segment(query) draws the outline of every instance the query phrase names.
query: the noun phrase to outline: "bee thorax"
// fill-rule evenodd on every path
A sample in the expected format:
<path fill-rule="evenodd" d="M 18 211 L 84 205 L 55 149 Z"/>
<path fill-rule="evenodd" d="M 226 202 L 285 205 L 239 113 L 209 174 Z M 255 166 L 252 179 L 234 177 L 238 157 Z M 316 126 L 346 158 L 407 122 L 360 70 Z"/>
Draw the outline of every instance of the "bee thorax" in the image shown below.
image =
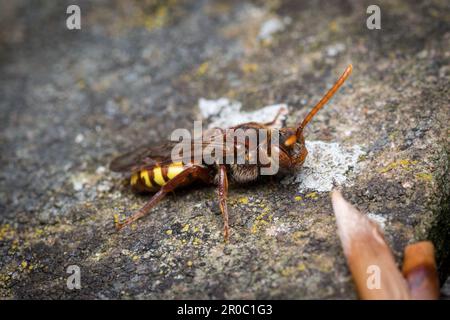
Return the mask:
<path fill-rule="evenodd" d="M 253 181 L 257 179 L 259 174 L 259 169 L 257 165 L 254 165 L 232 164 L 230 165 L 229 166 L 229 171 L 230 177 L 234 182 L 239 183 L 244 183 Z"/>

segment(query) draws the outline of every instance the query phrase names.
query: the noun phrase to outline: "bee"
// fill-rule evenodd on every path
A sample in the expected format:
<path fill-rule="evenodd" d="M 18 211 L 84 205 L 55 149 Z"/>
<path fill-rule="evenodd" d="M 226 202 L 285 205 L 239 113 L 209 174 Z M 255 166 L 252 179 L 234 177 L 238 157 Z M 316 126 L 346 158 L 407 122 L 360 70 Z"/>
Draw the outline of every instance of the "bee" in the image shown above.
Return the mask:
<path fill-rule="evenodd" d="M 145 146 L 114 159 L 110 164 L 110 170 L 117 172 L 126 172 L 131 174 L 130 183 L 133 190 L 137 192 L 150 192 L 154 194 L 145 205 L 123 221 L 115 220 L 115 227 L 119 230 L 148 214 L 168 193 L 172 192 L 177 188 L 201 181 L 209 185 L 216 185 L 217 187 L 220 208 L 223 219 L 223 228 L 224 240 L 228 241 L 230 233 L 227 204 L 228 182 L 242 184 L 254 181 L 261 175 L 261 164 L 235 163 L 227 164 L 222 161 L 216 161 L 211 164 L 200 161 L 195 161 L 191 156 L 174 159 L 171 152 L 176 143 L 171 141 L 157 146 Z M 269 134 L 278 135 L 278 155 L 279 173 L 283 174 L 296 171 L 302 166 L 308 154 L 303 133 L 305 127 L 315 115 L 331 98 L 342 85 L 352 72 L 352 65 L 349 65 L 341 76 L 332 87 L 296 127 L 290 127 L 274 128 L 281 113 L 281 109 L 272 121 L 267 123 L 248 122 L 235 126 L 229 129 L 243 129 L 266 130 Z M 214 134 L 202 139 L 193 139 L 190 143 L 192 148 L 199 144 L 202 149 L 209 145 L 216 134 L 225 135 L 225 131 L 221 129 L 216 129 Z M 234 144 L 235 149 L 248 149 L 248 144 Z M 267 157 L 271 158 L 271 153 L 266 153 Z"/>

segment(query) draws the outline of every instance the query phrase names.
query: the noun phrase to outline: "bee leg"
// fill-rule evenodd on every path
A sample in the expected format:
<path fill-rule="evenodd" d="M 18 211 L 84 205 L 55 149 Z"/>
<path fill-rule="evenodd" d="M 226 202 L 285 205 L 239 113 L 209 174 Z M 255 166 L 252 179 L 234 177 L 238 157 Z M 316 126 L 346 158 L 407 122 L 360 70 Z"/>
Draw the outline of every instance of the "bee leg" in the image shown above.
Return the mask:
<path fill-rule="evenodd" d="M 223 164 L 219 166 L 219 177 L 218 188 L 219 202 L 224 224 L 224 239 L 226 243 L 229 239 L 229 223 L 227 205 L 226 201 L 228 192 L 228 182 L 226 168 Z"/>
<path fill-rule="evenodd" d="M 276 126 L 280 116 L 287 111 L 284 107 L 283 107 L 279 109 L 275 117 L 272 121 L 265 123 L 264 124 L 264 125 L 269 127 Z"/>
<path fill-rule="evenodd" d="M 168 181 L 165 185 L 161 187 L 159 191 L 155 194 L 152 197 L 142 208 L 129 217 L 123 222 L 115 221 L 115 225 L 117 230 L 119 230 L 128 225 L 132 223 L 142 217 L 148 214 L 151 210 L 157 203 L 164 198 L 167 193 L 172 192 L 178 186 L 196 178 L 204 178 L 209 175 L 207 169 L 201 167 L 195 166 L 190 166 L 176 176 L 172 179 Z"/>

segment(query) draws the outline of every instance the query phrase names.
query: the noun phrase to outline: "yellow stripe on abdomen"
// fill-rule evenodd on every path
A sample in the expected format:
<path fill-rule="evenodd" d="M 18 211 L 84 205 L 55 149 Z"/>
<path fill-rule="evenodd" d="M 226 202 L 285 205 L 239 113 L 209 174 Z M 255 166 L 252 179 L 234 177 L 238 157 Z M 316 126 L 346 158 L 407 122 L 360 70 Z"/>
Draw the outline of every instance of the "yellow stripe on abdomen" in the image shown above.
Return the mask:
<path fill-rule="evenodd" d="M 170 179 L 172 179 L 179 174 L 184 170 L 183 167 L 183 163 L 181 162 L 178 162 L 171 164 L 168 169 L 167 173 L 167 177 Z"/>
<path fill-rule="evenodd" d="M 154 179 L 154 180 L 158 185 L 163 186 L 164 186 L 166 182 L 163 177 L 162 172 L 162 171 L 161 167 L 157 167 L 153 169 Z"/>
<path fill-rule="evenodd" d="M 146 186 L 151 188 L 152 187 L 153 187 L 151 182 L 150 179 L 149 174 L 147 170 L 142 170 L 140 173 L 141 179 L 143 179 L 145 183 Z"/>
<path fill-rule="evenodd" d="M 137 173 L 136 173 L 132 174 L 132 175 L 130 179 L 130 183 L 133 187 L 134 186 L 137 184 L 139 176 Z"/>

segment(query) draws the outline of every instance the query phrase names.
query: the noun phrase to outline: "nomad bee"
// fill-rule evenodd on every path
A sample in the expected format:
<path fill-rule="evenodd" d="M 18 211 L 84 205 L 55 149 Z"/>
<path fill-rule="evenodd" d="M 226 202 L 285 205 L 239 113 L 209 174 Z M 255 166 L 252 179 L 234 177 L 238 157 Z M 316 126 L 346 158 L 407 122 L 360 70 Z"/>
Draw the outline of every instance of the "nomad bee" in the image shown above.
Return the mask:
<path fill-rule="evenodd" d="M 121 156 L 111 162 L 110 167 L 112 171 L 131 173 L 130 183 L 133 189 L 138 192 L 151 192 L 155 193 L 148 202 L 139 210 L 122 222 L 117 219 L 115 223 L 118 230 L 144 216 L 148 214 L 155 205 L 168 193 L 181 186 L 186 186 L 198 180 L 208 184 L 217 185 L 220 207 L 224 223 L 224 237 L 227 241 L 229 237 L 228 212 L 226 203 L 228 188 L 228 181 L 236 183 L 244 183 L 256 180 L 261 174 L 262 163 L 248 164 L 232 163 L 228 164 L 224 161 L 219 161 L 220 156 L 215 157 L 217 161 L 211 164 L 204 161 L 195 161 L 190 155 L 173 159 L 172 150 L 177 143 L 170 142 L 154 147 L 144 147 Z M 277 152 L 264 154 L 271 160 L 276 154 L 279 167 L 281 173 L 293 172 L 302 166 L 308 153 L 305 146 L 303 131 L 305 127 L 319 110 L 324 106 L 342 85 L 352 72 L 352 67 L 350 64 L 341 76 L 333 86 L 324 96 L 297 127 L 275 129 L 275 125 L 280 112 L 276 116 L 274 120 L 268 123 L 249 122 L 235 126 L 229 129 L 242 129 L 265 130 L 270 135 L 277 135 L 278 141 Z M 215 128 L 215 135 L 189 141 L 190 146 L 194 148 L 198 145 L 203 150 L 214 141 L 217 134 L 225 136 L 225 130 Z M 234 149 L 248 149 L 247 140 L 243 143 L 234 143 Z M 256 148 L 260 149 L 262 144 L 258 143 Z M 248 152 L 245 160 L 249 159 Z"/>

